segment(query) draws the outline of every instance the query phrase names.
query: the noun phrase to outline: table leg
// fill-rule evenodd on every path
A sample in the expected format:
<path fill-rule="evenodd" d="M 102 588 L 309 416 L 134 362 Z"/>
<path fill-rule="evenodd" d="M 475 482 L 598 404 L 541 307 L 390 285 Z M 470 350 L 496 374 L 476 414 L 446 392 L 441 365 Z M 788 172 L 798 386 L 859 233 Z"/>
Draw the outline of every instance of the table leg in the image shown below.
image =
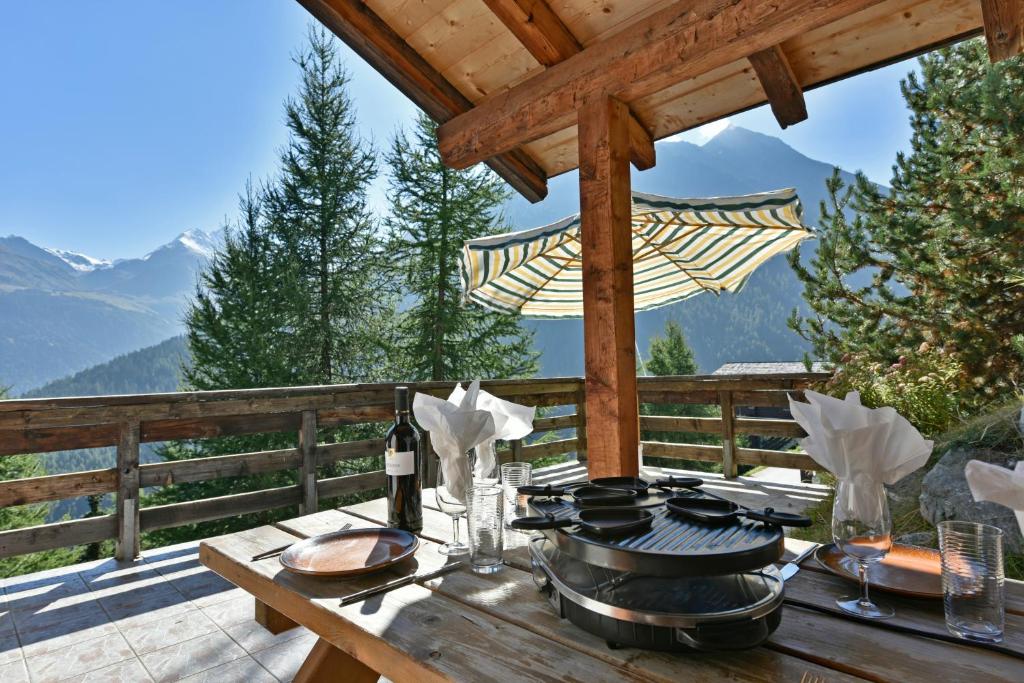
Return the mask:
<path fill-rule="evenodd" d="M 337 648 L 321 637 L 315 644 L 294 678 L 292 683 L 334 683 L 338 682 L 351 683 L 377 683 L 380 675 L 347 653 Z"/>
<path fill-rule="evenodd" d="M 297 627 L 298 624 L 283 614 L 272 608 L 258 599 L 255 599 L 255 621 L 264 627 L 271 633 L 275 635 L 291 629 Z"/>

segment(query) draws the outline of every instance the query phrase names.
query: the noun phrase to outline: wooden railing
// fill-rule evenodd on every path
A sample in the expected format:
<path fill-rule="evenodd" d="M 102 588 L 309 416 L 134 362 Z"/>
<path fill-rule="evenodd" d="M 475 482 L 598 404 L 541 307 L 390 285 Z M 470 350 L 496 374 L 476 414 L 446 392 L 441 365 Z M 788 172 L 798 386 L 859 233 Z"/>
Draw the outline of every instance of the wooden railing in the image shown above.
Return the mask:
<path fill-rule="evenodd" d="M 317 510 L 320 500 L 381 488 L 385 479 L 382 470 L 324 478 L 318 477 L 318 467 L 383 454 L 383 438 L 335 443 L 318 443 L 318 432 L 345 425 L 386 423 L 392 419 L 394 383 L 352 385 L 118 396 L 0 401 L 0 456 L 115 446 L 117 467 L 0 482 L 0 507 L 41 503 L 85 496 L 115 494 L 114 514 L 0 531 L 0 557 L 116 539 L 118 559 L 136 557 L 143 532 L 295 506 L 301 514 Z M 735 417 L 735 406 L 786 407 L 786 393 L 796 393 L 822 375 L 803 374 L 753 377 L 640 377 L 640 402 L 721 405 L 723 417 L 641 416 L 641 428 L 650 431 L 715 434 L 722 437 L 722 445 L 644 442 L 645 456 L 722 462 L 726 476 L 734 476 L 738 464 L 761 464 L 814 470 L 814 463 L 805 454 L 737 447 L 736 435 L 746 434 L 798 437 L 803 434 L 792 420 Z M 524 404 L 560 408 L 535 421 L 535 435 L 560 431 L 564 438 L 517 441 L 498 453 L 503 461 L 536 459 L 575 453 L 584 461 L 587 447 L 584 384 L 581 378 L 485 381 L 481 385 L 495 395 Z M 295 434 L 295 448 L 145 464 L 139 464 L 140 443 L 281 432 Z M 142 508 L 139 495 L 145 488 L 287 470 L 298 472 L 296 485 Z M 446 397 L 454 383 L 410 383 L 411 390 Z"/>

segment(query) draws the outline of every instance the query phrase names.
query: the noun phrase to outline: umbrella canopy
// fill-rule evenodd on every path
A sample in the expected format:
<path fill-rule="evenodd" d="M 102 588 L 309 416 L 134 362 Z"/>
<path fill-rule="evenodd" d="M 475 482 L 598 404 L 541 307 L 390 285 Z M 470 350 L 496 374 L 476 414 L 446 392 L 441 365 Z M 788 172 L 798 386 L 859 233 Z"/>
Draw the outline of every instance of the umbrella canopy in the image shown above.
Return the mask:
<path fill-rule="evenodd" d="M 706 291 L 740 291 L 750 274 L 770 257 L 790 250 L 801 241 L 813 236 L 813 232 L 802 224 L 802 206 L 793 189 L 735 197 L 689 199 L 632 193 L 632 239 L 635 311 L 643 311 L 672 303 Z M 524 231 L 465 241 L 460 266 L 464 298 L 489 308 L 537 318 L 575 318 L 584 315 L 579 214 L 546 226 Z"/>

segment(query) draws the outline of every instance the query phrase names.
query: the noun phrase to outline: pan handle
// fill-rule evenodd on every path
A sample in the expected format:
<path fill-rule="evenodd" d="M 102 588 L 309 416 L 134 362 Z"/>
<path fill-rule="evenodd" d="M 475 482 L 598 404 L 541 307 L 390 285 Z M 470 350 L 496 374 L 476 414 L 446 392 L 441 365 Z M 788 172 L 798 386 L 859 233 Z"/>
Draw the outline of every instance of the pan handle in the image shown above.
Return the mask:
<path fill-rule="evenodd" d="M 543 516 L 535 516 L 521 517 L 510 521 L 511 528 L 519 530 L 544 530 L 561 528 L 573 525 L 577 521 L 571 517 L 556 518 L 551 513 Z"/>
<path fill-rule="evenodd" d="M 655 482 L 653 486 L 664 489 L 679 488 L 692 489 L 700 487 L 704 483 L 702 479 L 695 477 L 681 477 L 669 476 L 668 478 L 660 479 Z"/>
<path fill-rule="evenodd" d="M 793 513 L 777 512 L 772 507 L 768 507 L 761 510 L 746 510 L 744 514 L 747 518 L 778 526 L 799 527 L 809 527 L 814 523 L 811 518 Z"/>
<path fill-rule="evenodd" d="M 561 486 L 554 486 L 548 484 L 543 486 L 535 485 L 528 485 L 517 487 L 517 494 L 540 497 L 558 497 L 566 494 L 566 488 Z"/>

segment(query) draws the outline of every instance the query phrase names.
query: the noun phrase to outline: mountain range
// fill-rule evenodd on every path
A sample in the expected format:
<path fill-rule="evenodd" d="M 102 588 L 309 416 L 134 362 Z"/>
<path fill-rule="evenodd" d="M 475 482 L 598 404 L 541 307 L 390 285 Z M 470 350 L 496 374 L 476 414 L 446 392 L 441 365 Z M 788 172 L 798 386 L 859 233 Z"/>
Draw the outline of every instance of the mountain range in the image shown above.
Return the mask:
<path fill-rule="evenodd" d="M 168 368 L 178 365 L 185 350 L 181 340 L 159 344 L 182 332 L 181 314 L 201 268 L 223 240 L 223 233 L 190 230 L 142 258 L 111 261 L 88 255 L 39 247 L 16 235 L 0 239 L 0 386 L 10 385 L 14 395 L 31 391 L 32 395 L 91 393 L 103 385 L 117 390 L 148 391 L 167 390 Z M 704 295 L 636 316 L 637 344 L 644 358 L 651 338 L 662 332 L 666 319 L 673 318 L 683 326 L 702 372 L 709 372 L 729 361 L 800 360 L 808 345 L 786 327 L 786 319 L 794 308 L 804 309 L 800 284 L 783 257 L 775 257 L 755 272 L 739 294 Z M 632 175 L 635 190 L 681 197 L 702 197 L 743 194 L 795 186 L 804 204 L 806 224 L 816 226 L 832 165 L 806 157 L 776 138 L 731 125 L 702 146 L 680 141 L 658 143 L 656 168 Z M 578 375 L 583 373 L 581 320 L 528 320 L 523 323 L 534 330 L 543 376 Z M 507 220 L 516 230 L 546 224 L 578 211 L 578 188 L 574 174 L 552 179 L 548 199 L 534 206 L 515 198 L 506 207 Z M 68 377 L 105 362 L 101 371 Z M 142 372 L 145 364 L 158 364 L 160 372 Z M 131 352 L 155 345 L 140 355 Z"/>

